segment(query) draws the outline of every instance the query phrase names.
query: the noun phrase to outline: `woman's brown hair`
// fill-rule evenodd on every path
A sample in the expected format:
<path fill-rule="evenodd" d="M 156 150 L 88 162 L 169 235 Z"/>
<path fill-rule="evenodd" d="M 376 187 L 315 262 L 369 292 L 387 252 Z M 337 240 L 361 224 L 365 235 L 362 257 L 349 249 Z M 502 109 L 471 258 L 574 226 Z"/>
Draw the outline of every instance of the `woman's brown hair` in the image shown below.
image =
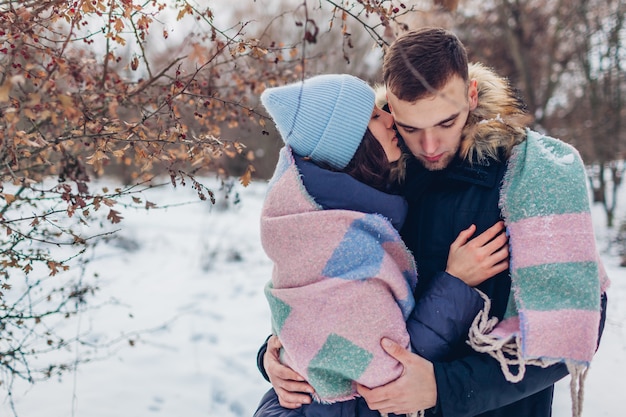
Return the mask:
<path fill-rule="evenodd" d="M 401 182 L 403 178 L 403 168 L 405 158 L 401 157 L 399 161 L 395 162 L 390 162 L 382 146 L 372 133 L 368 128 L 362 140 L 353 157 L 346 167 L 342 171 L 350 175 L 359 181 L 381 191 L 389 191 L 390 185 L 396 182 Z"/>

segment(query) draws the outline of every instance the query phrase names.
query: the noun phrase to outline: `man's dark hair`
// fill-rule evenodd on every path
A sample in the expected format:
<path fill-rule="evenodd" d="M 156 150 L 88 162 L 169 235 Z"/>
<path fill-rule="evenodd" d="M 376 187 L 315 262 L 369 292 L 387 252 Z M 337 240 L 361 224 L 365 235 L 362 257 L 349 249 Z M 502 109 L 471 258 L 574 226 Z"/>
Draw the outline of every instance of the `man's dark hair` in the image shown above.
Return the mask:
<path fill-rule="evenodd" d="M 440 28 L 431 28 L 427 27 L 408 32 L 394 41 L 385 54 L 383 66 L 383 76 L 386 88 L 400 100 L 411 102 L 434 94 L 444 86 L 453 76 L 457 75 L 467 82 L 468 78 L 468 61 L 466 49 L 459 39 L 450 31 Z"/>

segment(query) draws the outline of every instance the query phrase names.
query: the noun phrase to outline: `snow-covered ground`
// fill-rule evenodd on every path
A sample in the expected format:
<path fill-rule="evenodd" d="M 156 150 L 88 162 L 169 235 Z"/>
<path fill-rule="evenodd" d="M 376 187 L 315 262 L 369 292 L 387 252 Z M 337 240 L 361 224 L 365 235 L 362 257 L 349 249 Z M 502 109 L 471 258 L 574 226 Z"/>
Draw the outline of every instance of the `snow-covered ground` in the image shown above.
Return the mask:
<path fill-rule="evenodd" d="M 225 212 L 204 203 L 195 203 L 163 210 L 123 210 L 124 219 L 117 244 L 99 248 L 98 257 L 88 265 L 89 271 L 98 271 L 97 283 L 100 288 L 93 301 L 106 304 L 95 310 L 83 312 L 77 320 L 65 320 L 59 325 L 72 334 L 89 332 L 93 341 L 103 341 L 125 336 L 135 341 L 135 346 L 123 342 L 100 352 L 105 359 L 84 364 L 62 378 L 35 384 L 15 383 L 14 390 L 15 409 L 20 417 L 201 417 L 240 417 L 251 416 L 261 396 L 269 386 L 258 373 L 255 362 L 256 351 L 269 332 L 269 311 L 261 289 L 270 276 L 271 266 L 260 245 L 258 219 L 266 185 L 256 182 L 247 188 L 237 186 L 242 201 Z M 623 378 L 626 372 L 626 272 L 615 255 L 603 252 L 603 258 L 612 281 L 609 293 L 609 314 L 602 344 L 586 380 L 584 417 L 623 416 Z M 194 201 L 194 193 L 187 188 L 152 190 L 148 199 L 161 205 L 175 201 Z M 570 416 L 568 376 L 557 388 L 554 417 Z M 598 206 L 594 211 L 600 249 L 607 248 L 602 211 Z M 9 417 L 13 413 L 8 398 L 0 398 L 0 416 Z M 625 214 L 626 201 L 620 201 L 620 213 Z M 77 345 L 78 355 L 86 348 Z"/>

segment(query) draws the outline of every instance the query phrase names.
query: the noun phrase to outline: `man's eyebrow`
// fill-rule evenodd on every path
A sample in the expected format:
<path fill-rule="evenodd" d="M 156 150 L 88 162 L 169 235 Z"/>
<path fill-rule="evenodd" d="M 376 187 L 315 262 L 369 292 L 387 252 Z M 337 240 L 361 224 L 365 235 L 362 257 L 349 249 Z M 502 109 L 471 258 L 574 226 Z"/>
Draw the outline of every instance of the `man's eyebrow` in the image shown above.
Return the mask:
<path fill-rule="evenodd" d="M 414 126 L 408 125 L 398 121 L 395 121 L 395 123 L 396 125 L 406 129 L 415 129 L 417 130 L 420 129 Z"/>
<path fill-rule="evenodd" d="M 434 125 L 434 126 L 438 126 L 444 124 L 457 118 L 460 114 L 460 112 L 458 112 L 439 122 Z M 413 126 L 409 125 L 395 120 L 395 124 L 405 129 L 411 129 L 420 130 L 423 129 L 415 126 Z"/>

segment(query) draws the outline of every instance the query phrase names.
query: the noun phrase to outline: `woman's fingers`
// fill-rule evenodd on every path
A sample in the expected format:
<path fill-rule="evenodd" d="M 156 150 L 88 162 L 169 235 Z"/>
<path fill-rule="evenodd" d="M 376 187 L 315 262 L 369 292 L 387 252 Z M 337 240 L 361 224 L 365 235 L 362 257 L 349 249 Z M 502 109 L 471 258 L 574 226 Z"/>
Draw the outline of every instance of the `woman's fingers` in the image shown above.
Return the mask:
<path fill-rule="evenodd" d="M 494 238 L 500 234 L 504 234 L 505 227 L 503 221 L 499 221 L 479 235 L 472 240 L 477 246 L 482 247 L 486 245 L 494 239 Z"/>
<path fill-rule="evenodd" d="M 303 377 L 293 370 L 280 362 L 279 356 L 282 345 L 276 336 L 272 336 L 268 341 L 266 352 L 263 359 L 264 368 L 277 395 L 281 406 L 292 409 L 300 407 L 301 405 L 311 403 L 310 393 L 314 392 L 312 386 L 305 381 Z"/>
<path fill-rule="evenodd" d="M 473 224 L 466 229 L 460 232 L 456 239 L 455 240 L 451 245 L 451 249 L 455 250 L 462 246 L 466 244 L 474 233 L 475 233 L 476 228 L 477 227 Z"/>
<path fill-rule="evenodd" d="M 507 269 L 509 265 L 508 237 L 505 232 L 504 222 L 500 221 L 476 237 L 470 238 L 477 228 L 473 225 L 460 232 L 450 248 L 446 270 L 450 274 L 460 279 L 470 286 L 475 286 Z"/>

